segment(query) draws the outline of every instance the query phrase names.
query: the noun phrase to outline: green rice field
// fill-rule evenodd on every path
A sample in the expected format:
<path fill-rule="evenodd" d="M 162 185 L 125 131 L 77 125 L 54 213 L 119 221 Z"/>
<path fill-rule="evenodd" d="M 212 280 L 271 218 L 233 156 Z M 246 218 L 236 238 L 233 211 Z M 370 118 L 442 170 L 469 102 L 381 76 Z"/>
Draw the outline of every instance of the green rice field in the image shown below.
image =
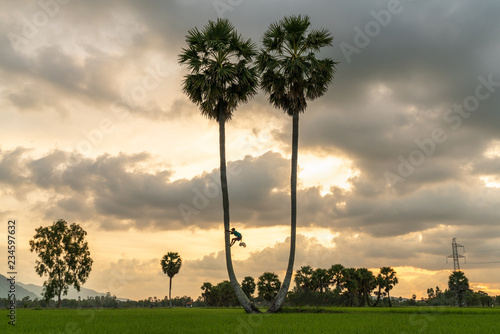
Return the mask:
<path fill-rule="evenodd" d="M 240 308 L 184 308 L 162 309 L 87 309 L 83 310 L 65 309 L 58 310 L 50 309 L 35 310 L 19 308 L 16 312 L 16 326 L 8 325 L 8 311 L 4 309 L 0 333 L 31 333 L 35 334 L 50 333 L 56 334 L 113 333 L 121 334 L 130 333 L 293 333 L 500 333 L 500 309 L 435 307 L 431 308 L 420 307 L 416 308 L 320 308 L 287 309 L 283 314 L 258 314 L 248 315 Z"/>

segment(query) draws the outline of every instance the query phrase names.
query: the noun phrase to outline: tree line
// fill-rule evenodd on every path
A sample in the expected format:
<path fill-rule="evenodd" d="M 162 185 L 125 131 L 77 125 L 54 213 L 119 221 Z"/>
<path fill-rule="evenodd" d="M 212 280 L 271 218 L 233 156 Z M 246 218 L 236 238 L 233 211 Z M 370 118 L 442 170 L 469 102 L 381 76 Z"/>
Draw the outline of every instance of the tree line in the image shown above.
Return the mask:
<path fill-rule="evenodd" d="M 318 304 L 325 300 L 329 300 L 334 304 L 348 306 L 377 306 L 383 298 L 387 297 L 388 306 L 392 307 L 390 292 L 399 281 L 393 268 L 389 267 L 381 267 L 379 272 L 376 277 L 373 272 L 365 268 L 349 268 L 345 267 L 341 264 L 336 264 L 327 269 L 323 268 L 314 269 L 309 266 L 304 266 L 296 272 L 295 279 L 296 286 L 289 297 L 296 303 L 301 303 L 301 300 L 308 300 L 313 303 L 316 298 Z M 373 292 L 377 298 L 374 302 L 371 296 Z"/>
<path fill-rule="evenodd" d="M 21 299 L 16 300 L 16 308 L 57 308 L 59 307 L 71 309 L 90 309 L 113 308 L 142 308 L 165 307 L 180 307 L 199 306 L 190 296 L 177 297 L 170 299 L 167 295 L 163 298 L 151 297 L 141 300 L 121 300 L 108 292 L 103 296 L 96 296 L 83 299 L 62 299 L 61 302 L 52 299 L 47 301 L 43 298 L 35 298 L 34 300 L 27 296 Z M 5 308 L 10 305 L 10 301 L 6 298 L 0 298 L 0 308 Z"/>
<path fill-rule="evenodd" d="M 450 274 L 448 281 L 448 288 L 443 291 L 437 285 L 435 289 L 431 287 L 427 289 L 427 299 L 422 298 L 421 303 L 431 306 L 457 306 L 461 307 L 466 306 L 477 306 L 490 307 L 496 304 L 500 304 L 500 294 L 494 297 L 490 296 L 484 291 L 478 291 L 476 292 L 469 288 L 469 282 L 464 272 L 458 270 Z"/>
<path fill-rule="evenodd" d="M 347 268 L 340 264 L 335 264 L 328 269 L 320 268 L 314 269 L 310 266 L 303 266 L 294 273 L 295 288 L 288 293 L 285 301 L 285 305 L 300 305 L 305 304 L 318 305 L 371 306 L 377 306 L 386 295 L 389 306 L 391 306 L 390 291 L 398 282 L 394 269 L 390 267 L 382 267 L 376 277 L 370 270 L 363 268 Z M 260 305 L 267 305 L 275 299 L 279 292 L 282 284 L 276 274 L 269 272 L 265 272 L 259 277 L 257 284 L 251 276 L 245 277 L 241 284 L 241 289 L 249 299 Z M 223 281 L 214 286 L 206 281 L 202 286 L 201 301 L 207 306 L 235 306 L 239 305 L 237 297 L 232 291 L 229 281 Z M 371 297 L 372 292 L 377 296 L 376 301 Z M 257 297 L 253 295 L 257 287 Z"/>
<path fill-rule="evenodd" d="M 394 305 L 401 306 L 479 306 L 490 307 L 494 305 L 500 305 L 500 296 L 493 297 L 482 291 L 475 292 L 469 288 L 468 280 L 462 272 L 454 272 L 450 275 L 448 285 L 449 289 L 443 291 L 436 287 L 427 289 L 428 297 L 417 300 L 415 294 L 411 298 L 391 297 L 390 292 L 399 281 L 395 270 L 390 267 L 381 267 L 377 275 L 366 268 L 347 268 L 340 264 L 336 264 L 328 268 L 313 268 L 309 266 L 302 266 L 294 275 L 295 286 L 287 295 L 284 305 L 293 307 L 308 306 L 342 306 L 346 307 L 383 306 L 390 307 Z M 250 276 L 245 277 L 240 285 L 248 299 L 260 307 L 268 307 L 279 291 L 281 283 L 277 275 L 267 272 L 260 275 L 257 282 Z M 238 299 L 231 286 L 230 282 L 226 280 L 214 285 L 207 281 L 201 286 L 202 293 L 194 305 L 198 306 L 233 307 L 240 305 Z"/>

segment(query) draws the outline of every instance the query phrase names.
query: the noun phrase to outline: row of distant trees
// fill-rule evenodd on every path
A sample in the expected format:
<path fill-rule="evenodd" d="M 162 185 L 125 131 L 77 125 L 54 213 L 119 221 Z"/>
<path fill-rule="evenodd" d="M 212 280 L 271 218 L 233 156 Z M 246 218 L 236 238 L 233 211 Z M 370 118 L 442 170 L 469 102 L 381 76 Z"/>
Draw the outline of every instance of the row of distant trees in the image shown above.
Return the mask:
<path fill-rule="evenodd" d="M 456 306 L 479 306 L 490 307 L 496 304 L 500 304 L 500 295 L 494 296 L 495 297 L 489 296 L 485 291 L 478 291 L 476 292 L 469 288 L 469 282 L 463 271 L 458 270 L 453 272 L 449 277 L 448 284 L 448 289 L 442 291 L 437 285 L 435 291 L 432 287 L 427 289 L 428 298 L 421 301 L 426 303 L 425 304 L 433 306 L 453 305 Z M 414 294 L 414 300 L 417 298 Z"/>
<path fill-rule="evenodd" d="M 287 303 L 291 305 L 310 304 L 327 304 L 351 306 L 377 306 L 382 298 L 387 296 L 388 306 L 392 306 L 389 294 L 391 290 L 398 282 L 394 269 L 387 267 L 382 267 L 376 277 L 370 270 L 363 268 L 345 268 L 342 264 L 337 264 L 328 269 L 320 268 L 314 269 L 309 266 L 304 266 L 295 272 L 295 281 L 296 285 L 293 291 L 289 292 L 287 296 Z M 272 302 L 282 286 L 277 274 L 266 272 L 259 277 L 257 284 L 251 276 L 245 277 L 241 284 L 242 289 L 247 297 L 260 303 Z M 201 286 L 202 291 L 201 300 L 206 306 L 238 306 L 238 300 L 232 289 L 229 281 L 223 281 L 216 285 L 206 282 Z M 375 291 L 377 298 L 373 300 L 371 294 Z M 257 287 L 257 298 L 253 296 Z"/>
<path fill-rule="evenodd" d="M 196 304 L 191 297 L 186 296 L 170 299 L 167 295 L 162 299 L 155 297 L 150 297 L 146 299 L 137 301 L 131 300 L 121 300 L 114 296 L 112 296 L 109 292 L 104 296 L 89 297 L 85 299 L 62 299 L 60 305 L 62 308 L 79 309 L 89 309 L 112 308 L 141 308 L 164 307 L 174 306 L 175 307 L 183 307 L 196 306 Z M 23 298 L 16 300 L 16 308 L 54 308 L 58 307 L 59 302 L 55 300 L 48 300 L 35 298 L 34 300 L 27 296 Z M 0 308 L 4 308 L 10 306 L 10 301 L 5 298 L 0 298 Z"/>
<path fill-rule="evenodd" d="M 294 289 L 288 293 L 285 304 L 289 306 L 373 306 L 442 306 L 481 306 L 490 307 L 496 304 L 500 304 L 500 296 L 493 297 L 482 291 L 475 292 L 469 288 L 468 281 L 463 272 L 457 271 L 450 275 L 448 285 L 449 289 L 443 291 L 436 287 L 427 289 L 428 299 L 417 300 L 416 294 L 409 299 L 400 297 L 396 298 L 390 296 L 390 292 L 398 282 L 395 270 L 390 267 L 381 267 L 376 277 L 368 268 L 347 268 L 340 264 L 336 264 L 327 269 L 323 268 L 314 269 L 310 266 L 304 266 L 295 272 L 294 279 L 296 284 Z M 257 282 L 250 276 L 245 277 L 241 283 L 241 288 L 247 297 L 258 305 L 268 305 L 275 297 L 280 289 L 281 283 L 277 275 L 267 272 L 259 277 Z M 239 303 L 229 281 L 224 281 L 214 285 L 206 281 L 202 286 L 202 294 L 195 303 L 195 306 L 208 306 L 223 307 L 238 306 Z"/>
<path fill-rule="evenodd" d="M 383 298 L 387 297 L 388 306 L 392 306 L 390 292 L 397 283 L 398 285 L 398 279 L 393 268 L 389 267 L 382 267 L 376 277 L 371 271 L 366 268 L 347 268 L 340 264 L 334 264 L 329 269 L 321 268 L 314 269 L 309 266 L 304 266 L 296 272 L 295 279 L 296 286 L 289 297 L 293 303 L 300 303 L 306 300 L 313 303 L 316 298 L 316 303 L 321 303 L 327 300 L 334 304 L 349 306 L 377 306 Z M 377 298 L 373 302 L 372 292 Z"/>
<path fill-rule="evenodd" d="M 416 301 L 416 297 L 414 295 L 415 305 L 438 306 L 456 306 L 456 296 L 454 292 L 448 289 L 440 290 L 437 285 L 434 291 L 434 288 L 430 288 L 427 290 L 428 298 L 423 298 L 419 301 Z M 489 296 L 486 292 L 482 291 L 474 291 L 471 289 L 467 289 L 464 293 L 461 306 L 477 306 L 490 307 L 496 305 L 500 305 L 500 295 L 494 296 Z"/>

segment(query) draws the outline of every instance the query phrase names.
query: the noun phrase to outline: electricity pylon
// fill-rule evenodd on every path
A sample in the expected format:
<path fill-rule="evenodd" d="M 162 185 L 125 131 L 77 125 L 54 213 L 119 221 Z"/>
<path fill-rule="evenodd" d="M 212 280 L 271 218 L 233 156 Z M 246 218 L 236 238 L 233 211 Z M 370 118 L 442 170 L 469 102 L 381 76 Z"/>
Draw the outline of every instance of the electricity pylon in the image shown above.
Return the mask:
<path fill-rule="evenodd" d="M 457 244 L 456 239 L 457 238 L 453 238 L 452 241 L 452 255 L 448 256 L 447 259 L 449 258 L 453 258 L 454 267 L 454 271 L 459 271 L 460 269 L 459 257 L 460 258 L 466 258 L 463 256 L 458 254 L 458 247 L 462 247 L 464 252 L 465 252 L 465 250 L 464 246 Z"/>

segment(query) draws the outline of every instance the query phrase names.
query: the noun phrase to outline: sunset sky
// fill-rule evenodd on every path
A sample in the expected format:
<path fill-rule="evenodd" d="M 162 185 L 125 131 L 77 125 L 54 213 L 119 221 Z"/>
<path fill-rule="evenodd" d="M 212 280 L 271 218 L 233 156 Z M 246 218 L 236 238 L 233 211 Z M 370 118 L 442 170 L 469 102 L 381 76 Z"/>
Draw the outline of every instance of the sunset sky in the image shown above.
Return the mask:
<path fill-rule="evenodd" d="M 182 80 L 187 71 L 177 64 L 188 30 L 221 17 L 228 18 L 242 35 L 261 47 L 261 37 L 269 25 L 289 14 L 309 14 L 313 28 L 327 28 L 334 37 L 334 45 L 320 53 L 339 62 L 335 78 L 324 97 L 310 103 L 300 120 L 299 151 L 298 235 L 295 271 L 304 265 L 327 268 L 338 262 L 347 267 L 367 267 L 376 274 L 381 266 L 394 266 L 400 282 L 390 295 L 426 297 L 426 288 L 438 286 L 444 290 L 454 264 L 449 259 L 452 237 L 465 247 L 466 262 L 461 265 L 473 289 L 500 295 L 500 20 L 499 0 L 464 1 L 412 0 L 367 1 L 155 0 L 57 0 L 25 1 L 0 1 L 0 219 L 4 222 L 0 231 L 0 249 L 6 249 L 8 219 L 17 219 L 18 281 L 42 285 L 44 280 L 33 271 L 37 255 L 30 253 L 28 243 L 38 226 L 47 226 L 61 218 L 85 228 L 94 265 L 85 287 L 126 298 L 141 299 L 168 295 L 168 277 L 161 272 L 160 258 L 169 251 L 179 252 L 184 264 L 173 282 L 173 295 L 199 297 L 203 282 L 217 283 L 228 278 L 225 266 L 221 199 L 219 185 L 218 125 L 204 117 L 182 92 Z M 226 127 L 226 156 L 228 163 L 231 225 L 241 232 L 248 248 L 233 247 L 234 267 L 239 280 L 271 271 L 283 279 L 289 251 L 291 118 L 268 104 L 262 92 L 238 109 Z M 3 256 L 0 273 L 6 274 L 7 256 Z"/>

